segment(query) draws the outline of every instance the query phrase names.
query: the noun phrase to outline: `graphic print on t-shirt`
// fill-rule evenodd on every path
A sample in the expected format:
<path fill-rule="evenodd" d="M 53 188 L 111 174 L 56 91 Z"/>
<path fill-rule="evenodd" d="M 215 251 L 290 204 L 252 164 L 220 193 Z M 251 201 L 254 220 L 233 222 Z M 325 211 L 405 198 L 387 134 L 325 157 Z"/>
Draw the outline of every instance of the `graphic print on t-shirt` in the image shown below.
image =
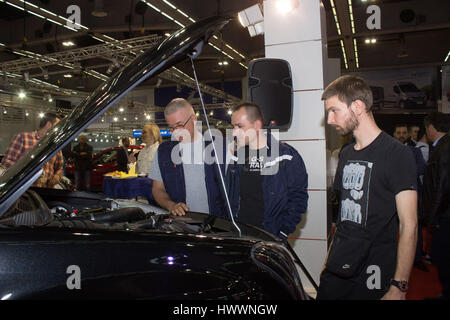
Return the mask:
<path fill-rule="evenodd" d="M 249 171 L 261 171 L 263 167 L 264 163 L 264 156 L 253 156 L 249 158 Z"/>
<path fill-rule="evenodd" d="M 344 166 L 342 174 L 341 217 L 341 221 L 348 220 L 356 223 L 365 225 L 367 220 L 368 198 L 370 184 L 370 180 L 373 164 L 373 162 L 349 160 Z"/>

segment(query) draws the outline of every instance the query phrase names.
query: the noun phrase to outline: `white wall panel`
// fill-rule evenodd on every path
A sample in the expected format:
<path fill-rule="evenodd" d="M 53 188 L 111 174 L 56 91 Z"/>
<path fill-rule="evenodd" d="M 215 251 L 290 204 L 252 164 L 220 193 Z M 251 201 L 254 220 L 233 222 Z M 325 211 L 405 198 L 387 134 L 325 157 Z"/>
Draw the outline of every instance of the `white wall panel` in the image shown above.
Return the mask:
<path fill-rule="evenodd" d="M 292 121 L 290 129 L 286 132 L 280 132 L 280 137 L 285 140 L 308 139 L 325 139 L 325 132 L 324 109 L 323 103 L 321 100 L 322 90 L 310 91 L 294 92 L 293 97 L 294 101 Z"/>
<path fill-rule="evenodd" d="M 312 141 L 284 141 L 295 148 L 299 153 L 304 160 L 308 175 L 308 189 L 317 189 L 326 190 L 326 159 L 325 140 L 316 140 Z"/>
<path fill-rule="evenodd" d="M 265 46 L 286 43 L 304 41 L 321 38 L 321 31 L 320 8 L 318 0 L 307 1 L 303 0 L 298 1 L 298 7 L 292 12 L 283 15 L 278 12 L 275 6 L 275 1 L 267 0 L 264 3 Z"/>
<path fill-rule="evenodd" d="M 293 82 L 293 91 L 305 90 L 324 89 L 323 80 L 324 80 L 323 71 L 323 65 L 322 44 L 321 40 L 313 40 L 315 41 L 299 42 L 284 44 L 266 46 L 266 57 L 275 57 L 289 61 L 291 69 Z"/>
<path fill-rule="evenodd" d="M 308 193 L 309 197 L 308 204 L 308 208 L 306 213 L 302 215 L 302 220 L 297 227 L 296 231 L 289 235 L 290 238 L 315 239 L 319 239 L 324 240 L 327 238 L 327 225 L 323 222 L 327 220 L 326 191 L 322 190 L 313 191 L 309 190 Z"/>

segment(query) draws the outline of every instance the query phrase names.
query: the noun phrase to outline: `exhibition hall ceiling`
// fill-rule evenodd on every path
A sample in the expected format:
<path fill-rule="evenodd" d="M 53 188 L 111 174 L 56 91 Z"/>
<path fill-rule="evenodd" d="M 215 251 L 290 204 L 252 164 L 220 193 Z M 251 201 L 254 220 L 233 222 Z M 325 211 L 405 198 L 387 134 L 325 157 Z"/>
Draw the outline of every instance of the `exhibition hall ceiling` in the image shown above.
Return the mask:
<path fill-rule="evenodd" d="M 7 91 L 12 82 L 16 87 L 26 82 L 31 87 L 54 93 L 71 94 L 62 90 L 68 89 L 83 93 L 89 93 L 123 64 L 160 39 L 192 21 L 215 15 L 231 16 L 235 18 L 214 41 L 215 47 L 206 46 L 196 63 L 199 77 L 203 83 L 223 81 L 239 80 L 246 76 L 248 62 L 255 58 L 264 57 L 264 35 L 250 37 L 247 29 L 242 27 L 237 18 L 237 13 L 262 1 L 248 0 L 123 0 L 117 1 L 109 0 L 31 0 L 0 0 L 0 88 Z M 325 0 L 328 57 L 341 59 L 342 72 L 403 67 L 431 66 L 436 67 L 449 63 L 450 59 L 445 60 L 450 50 L 450 0 Z M 76 11 L 67 10 L 74 3 L 80 8 L 80 29 L 71 28 L 65 23 Z M 172 72 L 164 76 L 158 84 L 162 86 L 184 80 Z M 176 67 L 185 76 L 192 76 L 192 70 L 187 62 Z M 370 5 L 375 5 L 375 11 L 367 10 Z M 156 80 L 152 80 L 146 85 L 156 85 Z M 115 40 L 128 40 L 119 45 Z M 344 60 L 343 49 L 346 53 Z"/>

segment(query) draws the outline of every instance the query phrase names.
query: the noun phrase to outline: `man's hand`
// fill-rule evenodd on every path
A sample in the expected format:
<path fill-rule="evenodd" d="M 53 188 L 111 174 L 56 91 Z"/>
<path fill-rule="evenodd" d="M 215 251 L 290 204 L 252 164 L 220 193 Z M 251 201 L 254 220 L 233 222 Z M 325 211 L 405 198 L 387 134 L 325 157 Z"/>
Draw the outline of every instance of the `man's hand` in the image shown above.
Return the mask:
<path fill-rule="evenodd" d="M 178 203 L 172 203 L 174 204 L 169 207 L 169 212 L 174 215 L 179 216 L 184 216 L 187 210 L 188 212 L 189 210 L 189 209 L 185 203 L 180 202 Z"/>
<path fill-rule="evenodd" d="M 396 287 L 391 285 L 389 290 L 388 291 L 381 299 L 382 300 L 406 300 L 406 293 L 405 293 L 401 291 Z"/>

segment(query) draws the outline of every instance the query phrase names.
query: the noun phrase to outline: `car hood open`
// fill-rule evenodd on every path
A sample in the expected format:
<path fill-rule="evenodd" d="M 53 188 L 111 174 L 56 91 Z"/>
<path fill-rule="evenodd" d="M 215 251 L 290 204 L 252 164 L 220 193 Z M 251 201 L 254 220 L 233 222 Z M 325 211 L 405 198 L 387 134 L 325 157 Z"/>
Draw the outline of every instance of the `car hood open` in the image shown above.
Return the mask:
<path fill-rule="evenodd" d="M 197 56 L 203 46 L 212 35 L 218 32 L 229 22 L 231 18 L 211 17 L 195 23 L 179 30 L 142 54 L 100 86 L 88 97 L 82 102 L 66 117 L 61 121 L 26 154 L 0 176 L 0 217 L 28 188 L 41 174 L 42 166 L 52 157 L 85 129 L 128 92 L 148 78 L 154 77 L 189 56 Z"/>

